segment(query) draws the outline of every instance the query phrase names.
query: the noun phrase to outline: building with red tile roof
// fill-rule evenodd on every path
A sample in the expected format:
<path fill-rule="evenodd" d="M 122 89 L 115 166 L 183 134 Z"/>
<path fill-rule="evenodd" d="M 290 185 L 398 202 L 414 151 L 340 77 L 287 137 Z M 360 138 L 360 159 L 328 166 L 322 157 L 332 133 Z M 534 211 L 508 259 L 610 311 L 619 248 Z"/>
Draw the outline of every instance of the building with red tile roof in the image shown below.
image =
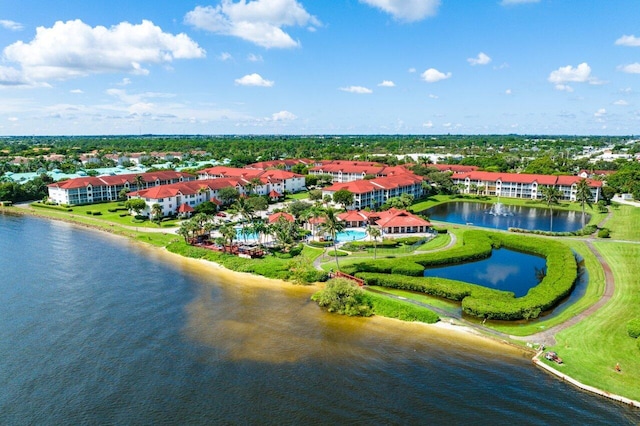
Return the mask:
<path fill-rule="evenodd" d="M 394 208 L 379 212 L 370 212 L 366 211 L 352 210 L 339 214 L 338 218 L 343 221 L 347 227 L 364 227 L 370 225 L 377 225 L 386 234 L 423 233 L 428 231 L 431 226 L 431 223 L 408 211 Z"/>
<path fill-rule="evenodd" d="M 117 200 L 120 192 L 124 189 L 130 191 L 149 188 L 164 185 L 195 180 L 195 176 L 186 173 L 171 171 L 157 171 L 148 173 L 94 177 L 86 176 L 53 183 L 48 185 L 48 196 L 51 201 L 59 204 L 78 205 Z M 138 189 L 138 175 L 145 182 Z"/>
<path fill-rule="evenodd" d="M 244 194 L 245 190 L 240 180 L 236 178 L 221 178 L 216 179 L 188 181 L 172 184 L 154 187 L 133 192 L 128 194 L 129 199 L 138 198 L 143 199 L 147 205 L 146 209 L 141 212 L 142 215 L 148 215 L 153 205 L 158 203 L 161 207 L 163 212 L 163 216 L 168 216 L 179 212 L 178 209 L 185 204 L 193 208 L 207 201 L 210 201 L 217 205 L 221 205 L 219 194 L 220 189 L 228 187 L 235 187 L 240 194 Z"/>
<path fill-rule="evenodd" d="M 286 192 L 291 193 L 296 193 L 306 189 L 304 176 L 284 170 L 276 169 L 271 169 L 267 170 L 257 169 L 237 168 L 225 166 L 216 166 L 210 168 L 204 169 L 198 172 L 198 179 L 208 179 L 227 178 L 232 177 L 241 179 L 247 185 L 255 185 L 252 191 L 260 195 L 268 195 L 272 190 L 282 195 Z"/>
<path fill-rule="evenodd" d="M 290 213 L 282 212 L 278 212 L 273 214 L 268 217 L 268 221 L 270 224 L 273 223 L 277 222 L 281 218 L 289 222 L 294 222 L 295 218 Z"/>
<path fill-rule="evenodd" d="M 456 165 L 436 163 L 437 164 L 427 164 L 427 167 L 432 167 L 437 169 L 440 171 L 446 171 L 454 173 L 464 173 L 476 171 L 480 168 L 476 166 L 466 165 Z"/>
<path fill-rule="evenodd" d="M 516 198 L 537 199 L 543 199 L 541 187 L 546 186 L 556 187 L 562 194 L 561 200 L 576 201 L 577 183 L 584 178 L 578 176 L 526 174 L 491 172 L 475 171 L 466 173 L 453 173 L 452 178 L 454 184 L 461 185 L 463 193 L 467 193 Z M 586 179 L 591 189 L 593 202 L 597 202 L 601 196 L 602 181 Z"/>
<path fill-rule="evenodd" d="M 316 175 L 323 175 L 328 174 L 332 176 L 333 182 L 344 183 L 364 179 L 366 175 L 380 177 L 398 174 L 406 173 L 407 169 L 403 166 L 387 166 L 381 163 L 362 161 L 330 160 L 325 160 L 320 162 L 321 164 L 309 169 L 309 174 Z"/>
<path fill-rule="evenodd" d="M 388 199 L 401 196 L 403 194 L 409 194 L 416 198 L 420 198 L 423 193 L 423 182 L 424 178 L 405 170 L 405 172 L 384 177 L 367 180 L 358 180 L 341 183 L 336 183 L 322 189 L 323 197 L 327 195 L 333 196 L 334 193 L 340 190 L 345 189 L 354 194 L 354 203 L 346 208 L 360 210 L 368 207 L 374 209 L 385 203 Z"/>

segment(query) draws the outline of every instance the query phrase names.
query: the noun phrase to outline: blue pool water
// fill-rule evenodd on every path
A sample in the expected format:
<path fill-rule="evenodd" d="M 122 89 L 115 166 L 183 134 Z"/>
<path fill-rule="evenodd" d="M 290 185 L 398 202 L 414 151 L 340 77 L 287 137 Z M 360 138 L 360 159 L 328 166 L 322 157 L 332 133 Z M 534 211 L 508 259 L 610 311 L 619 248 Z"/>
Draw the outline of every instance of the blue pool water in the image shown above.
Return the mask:
<path fill-rule="evenodd" d="M 258 241 L 258 236 L 256 233 L 250 232 L 245 235 L 243 232 L 243 228 L 241 227 L 237 227 L 236 230 L 236 241 L 239 242 L 243 242 L 245 241 L 250 242 Z"/>
<path fill-rule="evenodd" d="M 366 232 L 358 230 L 346 230 L 340 232 L 336 234 L 336 242 L 345 242 L 364 239 L 366 236 Z"/>

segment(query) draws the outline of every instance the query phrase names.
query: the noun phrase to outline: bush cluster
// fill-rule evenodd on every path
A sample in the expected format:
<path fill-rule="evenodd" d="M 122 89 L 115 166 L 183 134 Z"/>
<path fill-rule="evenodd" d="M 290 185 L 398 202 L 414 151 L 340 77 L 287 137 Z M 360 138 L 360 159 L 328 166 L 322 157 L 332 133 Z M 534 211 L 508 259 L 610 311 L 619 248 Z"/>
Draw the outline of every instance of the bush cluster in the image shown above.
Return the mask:
<path fill-rule="evenodd" d="M 599 230 L 597 235 L 599 239 L 600 238 L 609 238 L 610 236 L 610 230 L 607 228 L 603 228 Z"/>
<path fill-rule="evenodd" d="M 640 318 L 636 318 L 631 320 L 627 323 L 627 332 L 629 336 L 633 338 L 637 338 L 640 337 Z"/>
<path fill-rule="evenodd" d="M 73 211 L 73 209 L 67 206 L 58 205 L 54 205 L 39 203 L 34 203 L 30 205 L 33 207 L 40 208 L 44 208 L 54 210 L 69 212 Z"/>
<path fill-rule="evenodd" d="M 356 263 L 343 268 L 344 272 L 363 278 L 369 284 L 406 289 L 462 302 L 462 309 L 465 314 L 482 318 L 506 320 L 532 319 L 555 306 L 572 291 L 577 277 L 577 265 L 573 253 L 569 247 L 559 242 L 534 238 L 524 238 L 520 236 L 472 230 L 463 233 L 463 246 L 449 251 L 422 254 L 391 260 L 383 259 Z M 499 291 L 472 284 L 432 277 L 423 277 L 425 267 L 457 263 L 489 257 L 493 248 L 504 247 L 544 257 L 547 262 L 547 274 L 540 284 L 532 289 L 523 297 L 517 298 L 510 292 Z"/>
<path fill-rule="evenodd" d="M 337 278 L 328 281 L 324 289 L 316 293 L 312 296 L 312 300 L 316 301 L 320 307 L 326 307 L 329 312 L 333 312 L 349 316 L 371 316 L 373 313 L 373 305 L 370 299 L 365 295 L 364 291 L 352 283 L 352 281 L 342 278 Z"/>

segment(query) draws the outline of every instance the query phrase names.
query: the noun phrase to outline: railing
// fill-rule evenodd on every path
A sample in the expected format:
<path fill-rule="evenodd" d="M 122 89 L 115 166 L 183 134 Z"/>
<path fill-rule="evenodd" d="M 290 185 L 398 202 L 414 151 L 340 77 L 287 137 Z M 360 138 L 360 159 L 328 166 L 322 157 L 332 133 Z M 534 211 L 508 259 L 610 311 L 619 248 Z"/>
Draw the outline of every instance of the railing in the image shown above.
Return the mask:
<path fill-rule="evenodd" d="M 340 271 L 338 271 L 330 273 L 330 277 L 333 278 L 343 278 L 351 280 L 355 282 L 360 286 L 364 286 L 365 285 L 365 281 L 364 280 L 348 274 L 344 273 Z"/>

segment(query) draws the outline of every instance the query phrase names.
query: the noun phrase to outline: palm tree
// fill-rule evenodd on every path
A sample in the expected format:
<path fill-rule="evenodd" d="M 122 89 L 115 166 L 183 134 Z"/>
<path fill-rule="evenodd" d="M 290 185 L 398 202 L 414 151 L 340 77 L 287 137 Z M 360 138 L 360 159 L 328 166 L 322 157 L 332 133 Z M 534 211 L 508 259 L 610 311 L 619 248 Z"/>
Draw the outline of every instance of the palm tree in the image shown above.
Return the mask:
<path fill-rule="evenodd" d="M 247 199 L 240 197 L 232 204 L 231 208 L 235 213 L 240 215 L 243 219 L 253 225 L 254 215 L 255 211 L 252 205 L 246 201 Z M 243 232 L 243 235 L 246 243 L 246 233 Z"/>
<path fill-rule="evenodd" d="M 220 232 L 224 241 L 226 246 L 226 244 L 228 240 L 229 246 L 233 246 L 233 241 L 236 237 L 236 230 L 232 225 L 226 224 L 228 225 L 225 225 L 220 228 Z"/>
<path fill-rule="evenodd" d="M 142 175 L 139 174 L 134 177 L 134 183 L 136 186 L 136 190 L 138 191 L 142 190 L 145 184 L 145 181 Z"/>
<path fill-rule="evenodd" d="M 374 242 L 374 259 L 376 259 L 377 255 L 377 238 L 381 236 L 381 232 L 380 228 L 369 225 L 366 229 L 370 237 L 373 238 Z"/>
<path fill-rule="evenodd" d="M 159 227 L 162 220 L 163 213 L 163 210 L 161 205 L 157 203 L 153 204 L 150 211 L 153 222 L 157 222 L 157 223 Z"/>
<path fill-rule="evenodd" d="M 336 210 L 331 208 L 325 210 L 324 215 L 325 221 L 321 226 L 322 230 L 330 235 L 332 239 L 334 250 L 334 254 L 337 267 L 337 270 L 339 270 L 338 256 L 337 254 L 336 237 L 339 232 L 343 230 L 345 226 L 344 222 L 341 221 L 336 214 Z"/>
<path fill-rule="evenodd" d="M 563 194 L 555 186 L 547 185 L 541 188 L 541 192 L 543 199 L 547 205 L 550 209 L 551 216 L 550 223 L 550 230 L 552 233 L 553 221 L 553 210 L 552 205 L 557 204 Z"/>
<path fill-rule="evenodd" d="M 585 225 L 585 203 L 591 208 L 592 206 L 591 202 L 592 200 L 592 196 L 591 189 L 587 180 L 582 178 L 576 185 L 576 201 L 580 202 L 582 210 L 582 227 L 586 226 Z"/>

